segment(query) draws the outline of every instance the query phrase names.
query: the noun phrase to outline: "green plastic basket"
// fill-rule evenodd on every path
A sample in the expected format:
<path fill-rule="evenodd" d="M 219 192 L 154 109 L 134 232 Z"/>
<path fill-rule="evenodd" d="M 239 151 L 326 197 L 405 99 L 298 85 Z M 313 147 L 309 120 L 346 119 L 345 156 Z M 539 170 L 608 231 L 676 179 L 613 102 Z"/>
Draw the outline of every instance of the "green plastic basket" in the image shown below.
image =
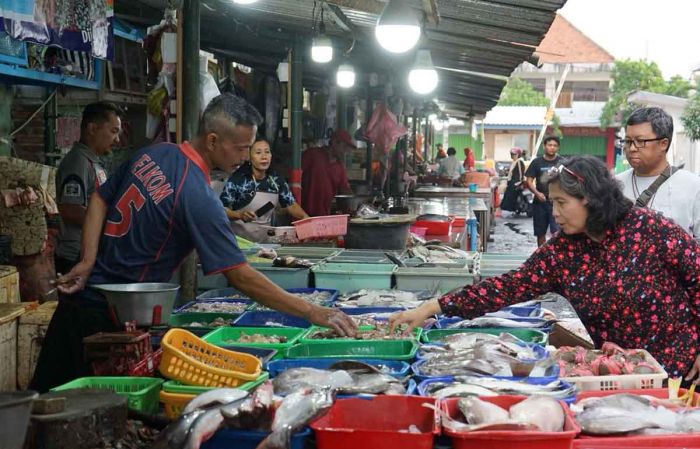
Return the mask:
<path fill-rule="evenodd" d="M 213 387 L 206 387 L 186 385 L 179 382 L 170 380 L 163 383 L 162 389 L 167 392 L 171 393 L 186 394 L 194 394 L 198 395 L 213 389 Z M 263 372 L 256 380 L 245 383 L 234 388 L 250 391 L 269 379 L 269 372 Z"/>
<path fill-rule="evenodd" d="M 298 342 L 301 343 L 335 342 L 354 341 L 393 341 L 391 340 L 360 340 L 349 337 L 329 339 L 316 339 L 310 338 L 310 335 L 320 329 L 329 329 L 317 326 L 312 326 L 299 338 Z M 411 335 L 408 335 L 403 338 L 397 340 L 419 341 L 423 330 L 422 328 L 415 328 Z M 371 330 L 375 327 L 367 324 L 366 326 L 359 326 L 359 331 Z"/>
<path fill-rule="evenodd" d="M 508 328 L 472 328 L 468 329 L 435 329 L 422 333 L 422 341 L 425 343 L 438 343 L 444 338 L 448 336 L 460 333 L 481 333 L 495 335 L 499 335 L 502 333 L 508 333 L 526 342 L 546 345 L 548 340 L 548 335 L 541 331 L 533 329 L 526 329 L 522 328 L 518 329 Z"/>
<path fill-rule="evenodd" d="M 151 414 L 156 414 L 159 409 L 159 392 L 163 380 L 154 378 L 144 377 L 82 377 L 74 380 L 58 387 L 51 389 L 51 391 L 61 391 L 71 389 L 106 389 L 128 397 L 128 407 L 141 412 Z"/>
<path fill-rule="evenodd" d="M 285 350 L 293 346 L 306 330 L 302 328 L 252 327 L 223 327 L 209 333 L 203 337 L 204 341 L 219 347 L 232 346 L 256 347 L 259 348 L 276 349 L 278 352 L 272 360 L 283 358 Z M 246 343 L 238 342 L 238 340 L 243 333 L 247 334 L 276 335 L 287 337 L 287 343 Z"/>
<path fill-rule="evenodd" d="M 335 341 L 308 343 L 304 343 L 298 344 L 288 349 L 286 353 L 286 358 L 292 359 L 305 358 L 365 358 L 391 360 L 406 361 L 414 358 L 418 348 L 417 342 L 412 340 L 370 341 L 352 340 L 354 341 Z"/>

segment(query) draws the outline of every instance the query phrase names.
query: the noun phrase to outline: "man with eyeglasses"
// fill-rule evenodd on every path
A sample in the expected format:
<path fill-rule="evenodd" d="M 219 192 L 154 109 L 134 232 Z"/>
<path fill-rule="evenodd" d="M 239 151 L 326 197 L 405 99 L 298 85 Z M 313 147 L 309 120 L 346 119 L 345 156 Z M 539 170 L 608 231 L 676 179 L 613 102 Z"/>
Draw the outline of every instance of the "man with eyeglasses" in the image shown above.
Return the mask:
<path fill-rule="evenodd" d="M 528 188 L 534 193 L 533 210 L 533 221 L 534 233 L 537 238 L 538 246 L 542 246 L 546 242 L 546 238 L 548 229 L 552 235 L 559 230 L 559 227 L 554 219 L 552 211 L 552 206 L 547 197 L 548 193 L 547 183 L 545 181 L 547 174 L 552 168 L 557 166 L 562 162 L 562 158 L 558 154 L 560 143 L 559 137 L 554 136 L 546 136 L 543 141 L 544 150 L 543 155 L 534 159 L 530 164 L 525 173 Z"/>
<path fill-rule="evenodd" d="M 637 207 L 646 207 L 662 213 L 666 217 L 673 220 L 693 236 L 696 240 L 700 239 L 700 176 L 689 171 L 672 167 L 667 160 L 667 154 L 673 137 L 673 119 L 663 109 L 654 107 L 636 109 L 626 122 L 626 136 L 622 143 L 626 158 L 632 168 L 618 175 L 617 179 L 622 183 L 625 196 L 636 202 Z"/>

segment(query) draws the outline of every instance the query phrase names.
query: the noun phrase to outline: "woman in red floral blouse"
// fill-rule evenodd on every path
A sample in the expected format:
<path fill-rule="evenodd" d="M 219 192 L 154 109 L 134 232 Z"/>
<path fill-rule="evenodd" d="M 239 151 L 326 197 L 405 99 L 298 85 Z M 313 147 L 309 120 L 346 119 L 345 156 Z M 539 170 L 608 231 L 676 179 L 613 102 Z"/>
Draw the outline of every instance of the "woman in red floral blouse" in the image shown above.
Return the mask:
<path fill-rule="evenodd" d="M 614 342 L 624 347 L 647 349 L 673 377 L 687 374 L 688 379 L 694 378 L 700 366 L 698 354 L 698 328 L 700 324 L 700 245 L 680 227 L 656 212 L 635 208 L 623 195 L 617 183 L 602 162 L 592 157 L 572 157 L 566 164 L 553 169 L 550 175 L 549 188 L 555 219 L 562 229 L 531 256 L 519 269 L 497 277 L 488 279 L 424 304 L 416 309 L 391 316 L 392 327 L 404 323 L 416 327 L 428 317 L 437 314 L 471 318 L 550 292 L 558 293 L 570 301 L 598 347 L 605 341 Z"/>

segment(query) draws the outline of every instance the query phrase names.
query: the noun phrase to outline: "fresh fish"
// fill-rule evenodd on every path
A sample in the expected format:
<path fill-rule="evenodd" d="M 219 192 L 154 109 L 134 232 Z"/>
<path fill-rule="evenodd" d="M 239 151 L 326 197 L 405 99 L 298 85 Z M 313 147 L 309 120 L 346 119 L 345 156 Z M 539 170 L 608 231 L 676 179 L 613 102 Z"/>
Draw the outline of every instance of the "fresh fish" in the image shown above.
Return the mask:
<path fill-rule="evenodd" d="M 363 289 L 356 292 L 341 296 L 336 303 L 343 307 L 404 307 L 410 309 L 417 307 L 422 303 L 422 298 L 419 298 L 415 293 L 397 290 L 373 290 Z"/>
<path fill-rule="evenodd" d="M 484 316 L 483 317 L 479 317 L 469 320 L 464 320 L 450 325 L 447 327 L 451 329 L 462 328 L 525 328 L 542 327 L 548 324 L 547 320 L 542 320 L 542 322 L 526 322 L 511 320 L 504 318 Z"/>
<path fill-rule="evenodd" d="M 439 340 L 449 349 L 459 350 L 462 349 L 473 349 L 479 342 L 497 340 L 499 337 L 495 335 L 475 332 L 468 332 L 464 333 L 453 334 Z"/>
<path fill-rule="evenodd" d="M 457 397 L 480 396 L 482 397 L 497 396 L 498 394 L 487 388 L 478 385 L 462 384 L 456 384 L 456 385 L 444 387 L 430 395 L 439 399 L 443 399 L 451 397 Z"/>
<path fill-rule="evenodd" d="M 339 388 L 337 393 L 350 394 L 379 394 L 400 395 L 405 394 L 406 391 L 402 383 L 395 378 L 386 374 L 374 373 L 364 373 L 362 374 L 351 374 L 353 381 L 353 385 Z"/>
<path fill-rule="evenodd" d="M 350 371 L 360 373 L 381 373 L 381 369 L 369 364 L 360 361 L 352 360 L 341 360 L 336 362 L 335 362 L 329 366 L 329 370 L 344 370 L 350 372 Z"/>
<path fill-rule="evenodd" d="M 700 432 L 700 409 L 693 409 L 691 410 L 682 410 L 679 414 L 676 425 L 677 430 L 683 433 L 693 433 Z"/>
<path fill-rule="evenodd" d="M 565 417 L 561 404 L 556 400 L 550 397 L 537 395 L 529 397 L 510 408 L 510 419 L 521 423 L 534 425 L 542 431 L 547 432 L 558 432 L 562 431 L 564 427 Z"/>
<path fill-rule="evenodd" d="M 288 369 L 281 373 L 273 379 L 274 390 L 277 395 L 288 395 L 305 388 L 322 387 L 328 387 L 336 390 L 340 388 L 353 386 L 354 380 L 348 372 L 341 370 L 332 371 L 303 367 Z"/>
<path fill-rule="evenodd" d="M 533 384 L 522 381 L 471 376 L 456 376 L 455 383 L 444 385 L 440 388 L 431 389 L 430 395 L 432 396 L 446 386 L 469 385 L 480 386 L 498 394 L 515 395 L 523 395 L 527 396 L 538 395 L 550 396 L 556 399 L 561 399 L 575 395 L 575 389 L 573 386 L 564 384 L 558 380 L 542 385 Z M 446 397 L 443 394 L 439 397 Z"/>
<path fill-rule="evenodd" d="M 501 310 L 494 312 L 487 313 L 483 315 L 484 317 L 499 318 L 518 321 L 519 319 L 528 318 L 530 320 L 540 319 L 544 319 L 544 314 L 541 309 L 537 310 L 533 310 L 530 316 L 526 317 L 516 314 L 511 311 L 505 310 Z"/>
<path fill-rule="evenodd" d="M 160 432 L 156 441 L 153 445 L 151 449 L 164 449 L 181 448 L 187 439 L 190 428 L 195 420 L 206 412 L 203 410 L 196 410 L 187 414 L 183 414 L 178 420 L 170 424 Z"/>
<path fill-rule="evenodd" d="M 269 430 L 274 413 L 273 386 L 271 381 L 266 381 L 256 389 L 254 393 L 241 404 L 238 403 L 228 404 L 220 408 L 223 416 L 227 427 L 243 429 Z"/>
<path fill-rule="evenodd" d="M 331 388 L 322 388 L 317 390 L 301 390 L 293 393 L 285 397 L 276 411 L 272 427 L 272 433 L 260 443 L 257 449 L 273 449 L 289 447 L 290 436 L 293 432 L 301 428 L 319 416 L 325 413 L 332 405 L 335 399 Z"/>
<path fill-rule="evenodd" d="M 182 449 L 199 449 L 202 443 L 206 441 L 214 435 L 222 425 L 224 420 L 219 407 L 215 407 L 206 411 L 197 418 L 193 423 L 190 428 L 186 442 L 182 447 Z M 242 398 L 240 402 L 245 401 Z"/>
<path fill-rule="evenodd" d="M 576 419 L 582 429 L 583 433 L 590 435 L 614 435 L 631 433 L 646 429 L 659 427 L 657 423 L 653 420 L 651 416 L 646 416 L 642 413 L 636 413 L 626 410 L 618 408 L 601 406 L 587 409 L 576 415 Z"/>
<path fill-rule="evenodd" d="M 243 390 L 232 388 L 217 388 L 219 389 L 210 390 L 197 396 L 184 407 L 183 414 L 187 414 L 195 410 L 207 408 L 215 404 L 225 404 L 233 402 L 248 396 L 248 392 Z"/>
<path fill-rule="evenodd" d="M 617 408 L 634 412 L 638 411 L 643 408 L 649 407 L 651 403 L 649 399 L 642 396 L 631 394 L 614 394 L 609 396 L 589 398 L 578 402 L 576 407 L 581 407 L 584 409 L 599 407 L 608 407 Z"/>
<path fill-rule="evenodd" d="M 466 419 L 466 422 L 473 425 L 499 423 L 508 421 L 510 417 L 508 411 L 494 404 L 481 400 L 476 397 L 463 398 L 458 400 L 458 407 Z"/>

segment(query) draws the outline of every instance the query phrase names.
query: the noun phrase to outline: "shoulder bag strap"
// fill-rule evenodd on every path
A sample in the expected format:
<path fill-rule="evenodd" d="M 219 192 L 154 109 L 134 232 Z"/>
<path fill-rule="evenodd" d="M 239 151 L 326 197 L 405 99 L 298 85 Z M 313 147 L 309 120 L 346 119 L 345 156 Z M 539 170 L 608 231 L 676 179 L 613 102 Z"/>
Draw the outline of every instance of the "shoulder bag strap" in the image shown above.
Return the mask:
<path fill-rule="evenodd" d="M 656 179 L 646 190 L 642 192 L 636 200 L 635 205 L 638 207 L 645 207 L 656 193 L 659 187 L 679 169 L 677 167 L 673 167 L 669 165 Z"/>

